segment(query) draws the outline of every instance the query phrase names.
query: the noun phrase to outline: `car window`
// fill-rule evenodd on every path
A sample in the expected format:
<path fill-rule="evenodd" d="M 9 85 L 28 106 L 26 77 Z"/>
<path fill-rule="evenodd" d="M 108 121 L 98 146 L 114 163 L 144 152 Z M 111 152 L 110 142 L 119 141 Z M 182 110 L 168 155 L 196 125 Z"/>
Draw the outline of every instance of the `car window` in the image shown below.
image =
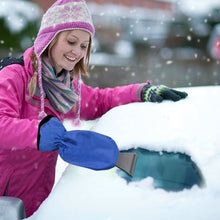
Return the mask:
<path fill-rule="evenodd" d="M 130 176 L 123 171 L 118 169 L 117 172 L 121 177 L 125 179 L 128 183 L 134 181 L 139 181 L 147 177 L 152 177 L 154 181 L 153 184 L 155 188 L 162 188 L 168 191 L 178 191 L 182 190 L 186 188 L 190 188 L 194 185 L 202 186 L 204 182 L 201 172 L 197 165 L 192 161 L 190 156 L 182 153 L 164 152 L 166 151 L 160 152 L 152 151 L 142 148 L 134 148 L 122 152 L 133 152 L 137 154 L 137 159 L 133 175 L 133 177 Z"/>

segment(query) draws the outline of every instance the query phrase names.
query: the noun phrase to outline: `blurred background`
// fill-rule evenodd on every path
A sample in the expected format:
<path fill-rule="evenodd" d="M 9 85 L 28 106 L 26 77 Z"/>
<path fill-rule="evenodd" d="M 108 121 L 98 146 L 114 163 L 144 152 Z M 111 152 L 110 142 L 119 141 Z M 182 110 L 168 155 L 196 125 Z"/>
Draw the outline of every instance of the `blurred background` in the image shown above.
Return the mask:
<path fill-rule="evenodd" d="M 164 84 L 171 87 L 184 87 L 193 86 L 216 85 L 220 85 L 220 2 L 212 0 L 98 0 L 87 0 L 88 5 L 92 14 L 96 30 L 90 62 L 89 76 L 83 79 L 89 86 L 112 87 L 134 83 L 140 83 L 148 80 L 153 84 Z M 30 1 L 24 0 L 0 0 L 0 58 L 7 56 L 20 56 L 27 48 L 32 46 L 40 25 L 40 21 L 43 14 L 46 10 L 56 0 L 34 0 Z"/>

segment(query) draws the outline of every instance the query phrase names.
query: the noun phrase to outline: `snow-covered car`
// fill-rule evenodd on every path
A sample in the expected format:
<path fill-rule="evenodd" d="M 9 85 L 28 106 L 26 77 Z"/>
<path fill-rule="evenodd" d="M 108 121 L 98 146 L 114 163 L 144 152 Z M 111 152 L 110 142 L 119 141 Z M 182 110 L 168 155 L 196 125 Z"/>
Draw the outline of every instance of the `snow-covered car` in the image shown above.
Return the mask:
<path fill-rule="evenodd" d="M 105 171 L 95 171 L 65 163 L 59 157 L 57 168 L 56 184 L 49 196 L 40 207 L 28 220 L 44 220 L 49 219 L 58 220 L 62 219 L 117 220 L 155 219 L 164 220 L 183 219 L 193 220 L 197 219 L 204 220 L 210 219 L 215 220 L 220 220 L 220 176 L 219 172 L 220 166 L 220 86 L 206 86 L 202 87 L 179 88 L 188 93 L 188 97 L 178 102 L 166 101 L 159 103 L 133 103 L 113 108 L 100 118 L 94 121 L 84 122 L 78 129 L 88 129 L 111 136 L 115 140 L 121 151 L 132 151 L 137 153 L 137 160 L 133 176 L 129 176 L 116 167 Z M 68 130 L 73 130 L 72 125 L 68 120 L 63 123 Z"/>
<path fill-rule="evenodd" d="M 35 214 L 28 218 L 30 220 L 59 219 L 93 219 L 97 220 L 148 219 L 184 219 L 193 220 L 197 219 L 204 220 L 210 219 L 215 220 L 220 219 L 220 176 L 219 172 L 220 166 L 220 86 L 207 86 L 203 87 L 182 88 L 189 94 L 187 98 L 178 102 L 165 101 L 161 103 L 134 103 L 117 107 L 111 110 L 96 121 L 82 123 L 82 129 L 90 129 L 111 136 L 116 142 L 121 150 L 139 149 L 138 156 L 133 178 L 127 176 L 117 168 L 105 171 L 94 171 L 72 165 L 68 165 L 48 198 L 41 206 Z M 59 160 L 57 172 L 61 172 L 66 164 Z M 71 124 L 66 120 L 65 125 L 68 129 L 72 129 Z M 165 160 L 158 165 L 160 156 Z M 140 171 L 142 175 L 136 174 Z M 151 165 L 147 164 L 152 160 Z M 165 174 L 161 171 L 169 173 Z M 190 184 L 182 184 L 191 182 Z"/>

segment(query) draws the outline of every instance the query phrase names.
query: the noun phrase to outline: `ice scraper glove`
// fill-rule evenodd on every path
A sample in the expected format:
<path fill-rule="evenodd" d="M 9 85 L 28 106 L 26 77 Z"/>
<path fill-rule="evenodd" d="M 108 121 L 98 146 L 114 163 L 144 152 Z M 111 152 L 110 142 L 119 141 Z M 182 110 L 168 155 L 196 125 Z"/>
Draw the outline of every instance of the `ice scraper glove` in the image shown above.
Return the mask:
<path fill-rule="evenodd" d="M 48 116 L 42 120 L 39 126 L 38 141 L 38 149 L 41 151 L 45 151 L 49 152 L 51 151 L 58 150 L 60 155 L 63 160 L 69 163 L 80 166 L 96 170 L 102 170 L 111 168 L 115 166 L 119 156 L 119 151 L 117 146 L 113 139 L 109 137 L 95 132 L 83 130 L 79 130 L 67 131 L 60 121 L 56 117 Z"/>
<path fill-rule="evenodd" d="M 156 86 L 150 85 L 146 85 L 142 88 L 141 93 L 141 99 L 142 101 L 157 102 L 162 102 L 163 100 L 167 100 L 178 101 L 183 98 L 187 97 L 188 94 L 185 92 L 178 91 L 167 87 L 163 85 Z"/>

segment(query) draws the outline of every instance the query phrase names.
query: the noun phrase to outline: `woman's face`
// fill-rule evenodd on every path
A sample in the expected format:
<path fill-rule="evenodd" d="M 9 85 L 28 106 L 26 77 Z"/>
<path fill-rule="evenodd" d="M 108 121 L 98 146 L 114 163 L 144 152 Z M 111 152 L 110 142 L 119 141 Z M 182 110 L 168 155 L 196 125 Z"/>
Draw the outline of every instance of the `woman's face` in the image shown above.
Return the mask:
<path fill-rule="evenodd" d="M 86 56 L 88 45 L 89 47 L 90 35 L 88 32 L 81 30 L 74 30 L 70 31 L 64 31 L 59 34 L 55 43 L 52 47 L 50 51 L 51 60 L 54 65 L 55 65 L 56 71 L 58 73 L 63 69 L 69 71 L 73 70 L 74 66 L 85 56 Z"/>

